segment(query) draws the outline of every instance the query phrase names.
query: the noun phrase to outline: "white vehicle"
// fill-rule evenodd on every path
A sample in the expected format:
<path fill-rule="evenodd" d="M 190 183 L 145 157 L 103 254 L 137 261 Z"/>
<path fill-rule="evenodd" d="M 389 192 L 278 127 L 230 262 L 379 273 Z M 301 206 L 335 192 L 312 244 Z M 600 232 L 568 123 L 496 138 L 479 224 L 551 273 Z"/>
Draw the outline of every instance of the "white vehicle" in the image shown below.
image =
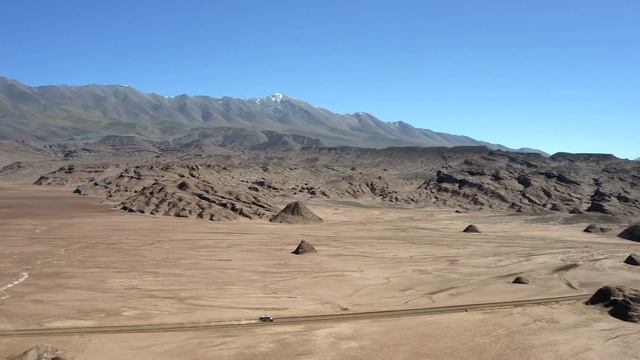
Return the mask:
<path fill-rule="evenodd" d="M 273 322 L 273 318 L 269 315 L 268 314 L 264 314 L 260 316 L 259 319 L 262 322 Z"/>

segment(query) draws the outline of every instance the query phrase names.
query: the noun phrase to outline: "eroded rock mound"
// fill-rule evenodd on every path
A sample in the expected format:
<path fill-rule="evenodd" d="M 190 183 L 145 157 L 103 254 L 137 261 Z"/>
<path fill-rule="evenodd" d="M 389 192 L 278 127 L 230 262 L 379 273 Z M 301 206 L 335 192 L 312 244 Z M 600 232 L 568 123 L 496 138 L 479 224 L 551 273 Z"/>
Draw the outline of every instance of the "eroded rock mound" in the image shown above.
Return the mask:
<path fill-rule="evenodd" d="M 630 288 L 622 286 L 612 287 L 614 286 L 605 286 L 596 291 L 596 293 L 585 303 L 588 305 L 599 305 L 606 308 L 610 308 L 609 313 L 612 316 L 621 320 L 632 322 L 640 322 L 640 291 Z"/>
<path fill-rule="evenodd" d="M 192 217 L 210 220 L 229 220 L 241 217 L 249 219 L 256 218 L 261 218 L 273 210 L 263 197 L 257 194 L 219 187 L 203 181 L 190 179 L 186 180 L 179 179 L 172 181 L 157 181 L 140 189 L 138 192 L 121 202 L 121 209 L 129 212 L 148 213 L 154 215 L 164 215 L 180 217 Z"/>
<path fill-rule="evenodd" d="M 484 154 L 445 165 L 422 183 L 419 187 L 437 205 L 451 207 L 465 207 L 471 209 L 498 209 L 532 213 L 551 211 L 566 211 L 576 215 L 582 212 L 615 215 L 631 215 L 636 213 L 640 205 L 637 195 L 638 191 L 637 167 L 629 162 L 623 162 L 607 156 L 607 161 L 600 156 L 580 154 L 566 156 L 561 154 L 546 159 L 532 154 L 515 154 L 496 151 Z"/>
<path fill-rule="evenodd" d="M 277 214 L 270 219 L 271 222 L 278 223 L 304 224 L 313 223 L 318 223 L 324 221 L 315 214 L 303 203 L 299 201 L 296 201 L 289 204 Z"/>
<path fill-rule="evenodd" d="M 587 226 L 583 231 L 589 233 L 605 233 L 611 231 L 611 229 L 606 227 L 601 227 L 595 224 L 591 224 Z"/>
<path fill-rule="evenodd" d="M 84 164 L 80 165 L 72 164 L 63 166 L 56 170 L 41 176 L 33 183 L 36 185 L 57 186 L 80 185 L 90 183 L 96 180 L 96 178 L 103 176 L 114 175 L 123 170 L 119 169 L 119 165 L 114 165 L 103 163 L 97 163 L 95 164 Z"/>
<path fill-rule="evenodd" d="M 640 266 L 640 255 L 636 254 L 631 254 L 625 259 L 624 263 L 629 265 Z"/>
<path fill-rule="evenodd" d="M 8 357 L 9 360 L 65 360 L 66 358 L 62 356 L 62 352 L 57 349 L 51 345 L 47 344 L 39 344 L 28 350 L 18 355 L 14 356 Z"/>
<path fill-rule="evenodd" d="M 463 232 L 468 233 L 479 233 L 481 232 L 477 226 L 472 224 L 470 225 L 468 225 L 463 231 Z"/>
<path fill-rule="evenodd" d="M 234 177 L 221 167 L 214 164 L 196 164 L 167 163 L 163 164 L 146 164 L 126 167 L 108 166 L 97 167 L 81 165 L 64 167 L 48 175 L 47 184 L 76 184 L 76 178 L 86 181 L 74 190 L 76 194 L 100 197 L 122 210 L 136 213 L 205 219 L 216 221 L 242 218 L 251 219 L 268 217 L 277 211 L 268 203 L 272 200 L 268 194 L 261 194 L 248 190 L 245 183 L 234 181 Z"/>
<path fill-rule="evenodd" d="M 314 246 L 302 239 L 296 248 L 292 253 L 293 254 L 300 255 L 310 253 L 316 253 L 317 251 Z"/>
<path fill-rule="evenodd" d="M 630 226 L 618 235 L 618 237 L 628 240 L 639 242 L 640 242 L 640 223 L 636 223 Z"/>
<path fill-rule="evenodd" d="M 167 193 L 183 199 L 169 209 L 159 208 L 157 214 L 197 216 L 202 212 L 193 207 L 198 203 L 209 206 L 193 195 L 205 193 L 201 188 L 211 187 L 222 206 L 214 205 L 215 219 L 231 219 L 243 217 L 241 211 L 253 218 L 270 217 L 277 211 L 265 209 L 263 217 L 235 197 L 249 199 L 255 194 L 262 205 L 281 198 L 348 200 L 372 200 L 392 203 L 469 210 L 494 210 L 530 213 L 548 213 L 552 211 L 629 216 L 640 214 L 640 163 L 590 154 L 560 154 L 548 158 L 534 154 L 513 153 L 480 147 L 359 149 L 355 148 L 316 148 L 303 141 L 298 152 L 250 150 L 256 144 L 254 131 L 212 130 L 205 135 L 221 140 L 209 144 L 218 150 L 206 157 L 201 150 L 184 152 L 169 141 L 154 143 L 161 153 L 153 156 L 153 161 L 136 153 L 132 158 L 129 151 L 102 152 L 103 147 L 94 148 L 78 145 L 70 156 L 67 147 L 60 147 L 56 155 L 74 161 L 50 172 L 52 165 L 47 165 L 48 172 L 35 182 L 39 185 L 72 185 L 77 187 L 76 193 L 95 197 L 117 206 L 124 205 L 136 211 L 150 212 L 156 210 L 130 201 L 146 201 L 144 191 L 157 191 L 156 181 L 166 187 Z M 0 171 L 0 178 L 20 173 L 26 166 L 17 164 Z M 192 141 L 205 141 L 195 136 Z M 237 145 L 246 150 L 235 151 Z M 117 140 L 128 143 L 129 138 Z M 207 209 L 201 216 L 207 218 Z"/>

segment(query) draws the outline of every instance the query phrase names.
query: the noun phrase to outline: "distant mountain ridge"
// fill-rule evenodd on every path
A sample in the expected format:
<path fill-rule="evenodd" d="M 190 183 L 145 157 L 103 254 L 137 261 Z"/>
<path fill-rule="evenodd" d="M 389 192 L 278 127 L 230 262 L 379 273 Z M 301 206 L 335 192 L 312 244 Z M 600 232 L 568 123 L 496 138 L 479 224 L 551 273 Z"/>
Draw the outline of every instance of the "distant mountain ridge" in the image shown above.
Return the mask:
<path fill-rule="evenodd" d="M 191 141 L 202 141 L 209 137 L 216 137 L 217 145 L 224 144 L 224 134 L 233 133 L 234 141 L 245 141 L 240 136 L 246 136 L 251 147 L 259 148 L 262 143 L 284 142 L 301 146 L 350 146 L 380 148 L 391 146 L 451 147 L 456 146 L 487 146 L 494 149 L 512 150 L 503 146 L 480 141 L 467 136 L 455 135 L 417 128 L 403 122 L 385 122 L 367 113 L 337 114 L 325 109 L 315 107 L 303 101 L 279 94 L 256 99 L 216 98 L 205 96 L 178 95 L 174 97 L 142 92 L 125 85 L 87 85 L 83 86 L 53 85 L 32 87 L 11 79 L 0 77 L 0 140 L 23 140 L 47 142 L 94 141 L 107 136 L 134 136 L 153 141 L 170 141 L 192 137 Z M 242 131 L 233 129 L 253 129 L 253 133 L 241 135 Z M 533 149 L 519 149 L 524 152 L 541 152 Z M 221 136 L 215 129 L 226 129 Z"/>

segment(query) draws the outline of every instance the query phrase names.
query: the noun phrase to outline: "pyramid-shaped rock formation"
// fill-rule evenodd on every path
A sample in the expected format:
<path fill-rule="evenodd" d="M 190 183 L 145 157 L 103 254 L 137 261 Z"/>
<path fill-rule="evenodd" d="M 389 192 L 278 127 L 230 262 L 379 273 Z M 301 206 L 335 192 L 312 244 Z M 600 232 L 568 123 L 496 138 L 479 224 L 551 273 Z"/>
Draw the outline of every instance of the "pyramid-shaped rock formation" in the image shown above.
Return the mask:
<path fill-rule="evenodd" d="M 628 240 L 640 242 L 640 223 L 636 223 L 630 226 L 618 235 L 618 237 Z"/>
<path fill-rule="evenodd" d="M 317 223 L 324 221 L 315 214 L 305 205 L 301 201 L 296 201 L 289 204 L 277 214 L 273 216 L 270 220 L 271 222 L 278 223 L 302 224 Z"/>
<path fill-rule="evenodd" d="M 529 284 L 530 281 L 526 278 L 522 276 L 518 276 L 511 282 L 514 284 Z"/>
<path fill-rule="evenodd" d="M 624 263 L 629 265 L 640 266 L 640 255 L 636 254 L 631 254 L 625 259 Z"/>
<path fill-rule="evenodd" d="M 300 255 L 310 253 L 316 253 L 317 251 L 314 246 L 304 240 L 301 240 L 297 247 L 295 249 L 292 253 L 293 254 Z"/>
<path fill-rule="evenodd" d="M 463 230 L 463 232 L 468 233 L 479 233 L 481 232 L 477 226 L 472 224 L 468 226 Z"/>

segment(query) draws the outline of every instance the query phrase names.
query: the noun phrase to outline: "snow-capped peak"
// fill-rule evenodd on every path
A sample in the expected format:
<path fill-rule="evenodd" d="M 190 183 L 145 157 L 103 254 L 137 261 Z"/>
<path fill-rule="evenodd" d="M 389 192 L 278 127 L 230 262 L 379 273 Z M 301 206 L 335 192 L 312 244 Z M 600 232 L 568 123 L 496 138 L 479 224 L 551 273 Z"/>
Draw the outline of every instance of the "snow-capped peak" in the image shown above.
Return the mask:
<path fill-rule="evenodd" d="M 276 93 L 274 94 L 266 97 L 254 99 L 252 100 L 258 105 L 262 105 L 264 100 L 265 101 L 270 102 L 280 103 L 287 98 L 287 96 L 281 93 Z"/>
<path fill-rule="evenodd" d="M 279 103 L 283 100 L 284 96 L 284 95 L 280 93 L 276 93 L 270 96 L 270 98 L 271 100 Z"/>

